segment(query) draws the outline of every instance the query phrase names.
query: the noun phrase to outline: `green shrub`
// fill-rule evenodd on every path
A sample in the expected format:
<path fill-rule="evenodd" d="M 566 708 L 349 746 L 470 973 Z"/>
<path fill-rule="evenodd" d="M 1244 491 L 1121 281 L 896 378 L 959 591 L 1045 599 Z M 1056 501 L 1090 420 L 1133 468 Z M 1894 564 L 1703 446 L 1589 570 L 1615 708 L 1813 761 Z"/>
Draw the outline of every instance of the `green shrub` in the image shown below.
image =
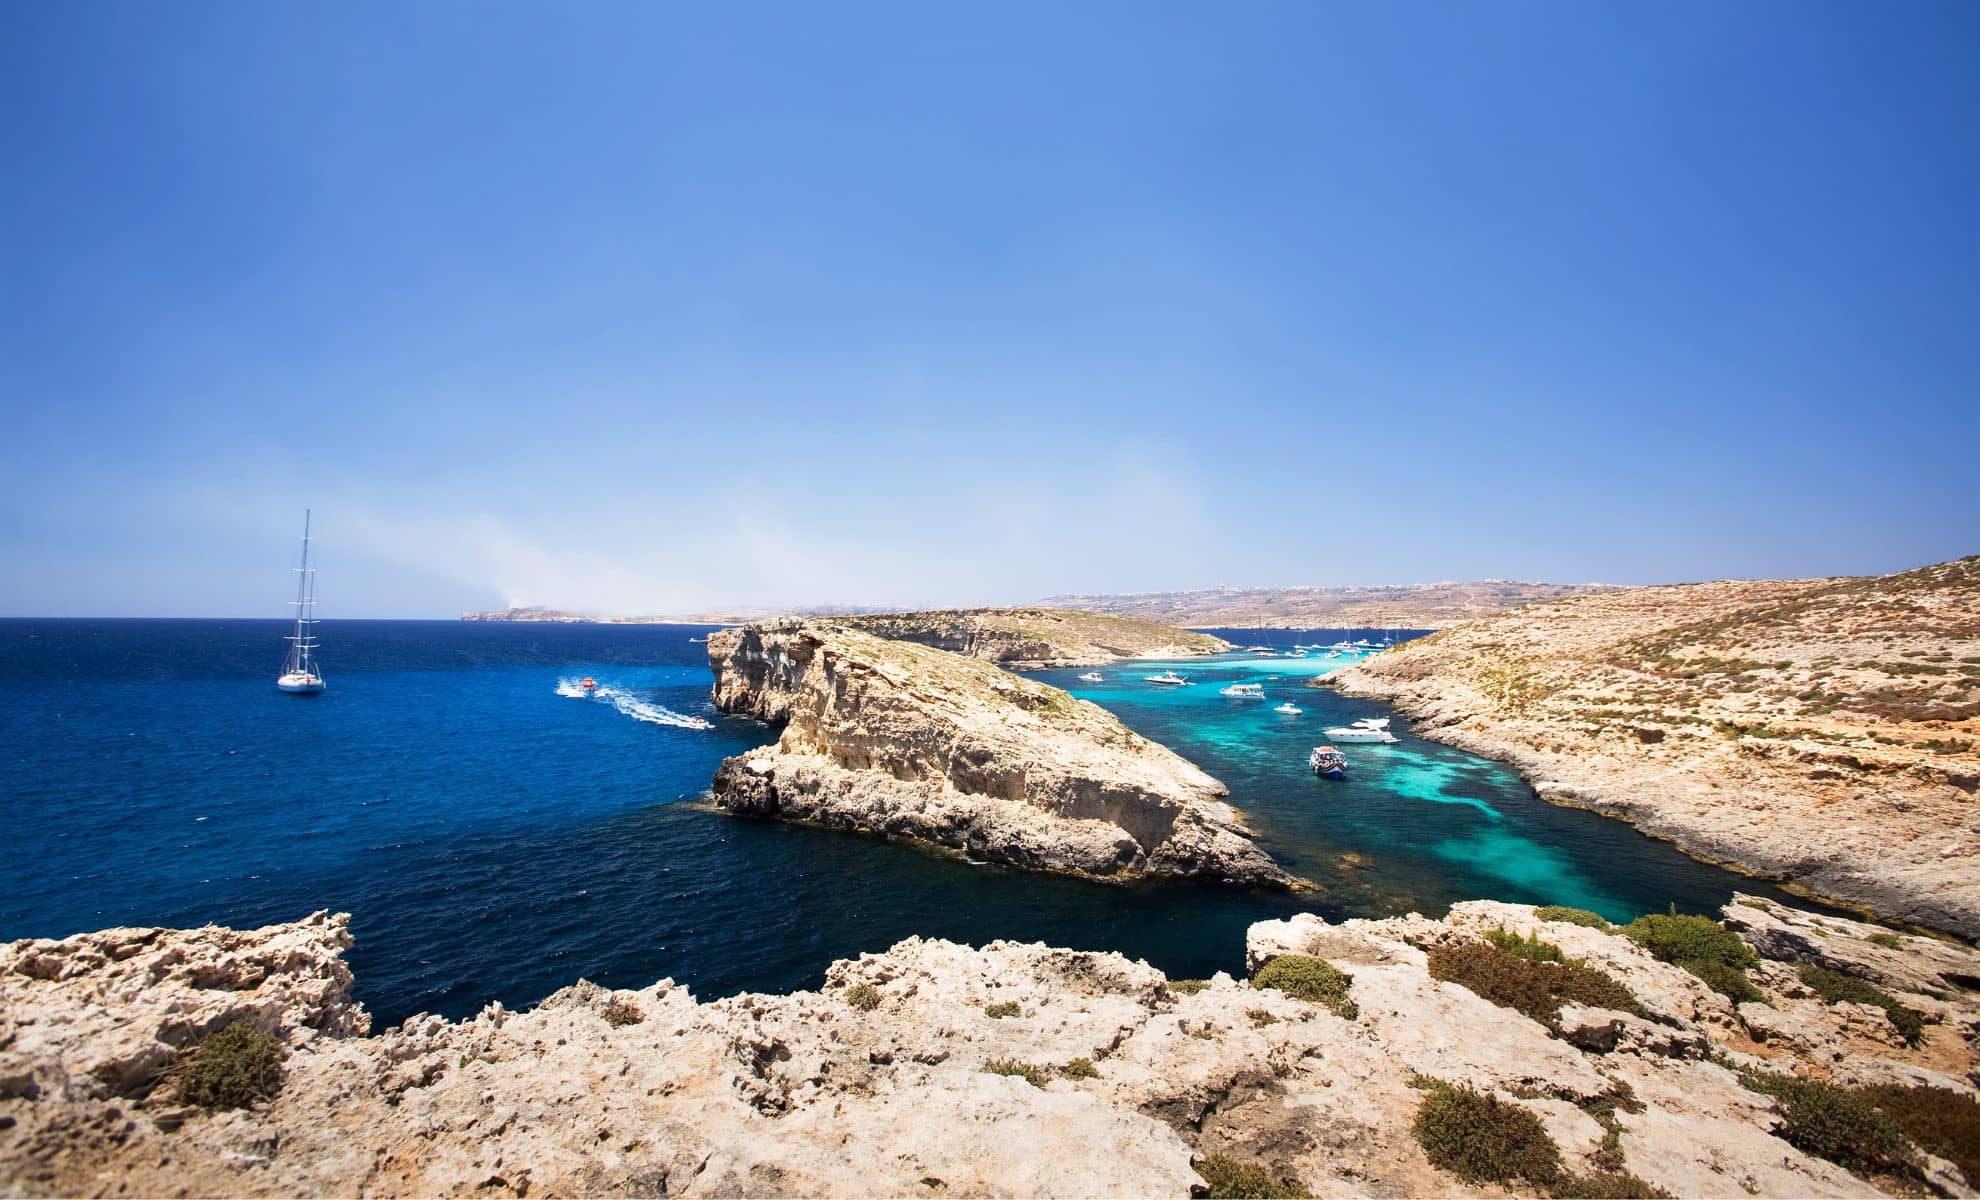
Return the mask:
<path fill-rule="evenodd" d="M 234 1023 L 211 1034 L 180 1057 L 173 1068 L 176 1075 L 176 1094 L 179 1101 L 211 1109 L 242 1108 L 275 1098 L 283 1081 L 282 1065 L 287 1051 L 281 1040 L 246 1023 Z"/>
<path fill-rule="evenodd" d="M 999 1003 L 986 1004 L 983 1009 L 986 1015 L 991 1018 L 1000 1018 L 1015 1017 L 1021 1014 L 1021 1005 L 1013 1000 Z"/>
<path fill-rule="evenodd" d="M 1799 978 L 1829 1004 L 1844 1002 L 1866 1004 L 1881 1008 L 1908 1045 L 1915 1047 L 1922 1038 L 1924 1021 L 1921 1013 L 1904 1005 L 1876 986 L 1855 976 L 1811 964 L 1801 964 L 1798 969 Z"/>
<path fill-rule="evenodd" d="M 1221 1155 L 1213 1155 L 1195 1167 L 1209 1188 L 1207 1195 L 1214 1200 L 1271 1200 L 1275 1198 L 1293 1198 L 1303 1200 L 1311 1195 L 1298 1181 L 1277 1176 L 1262 1164 L 1243 1162 Z"/>
<path fill-rule="evenodd" d="M 1525 1108 L 1467 1088 L 1434 1082 L 1419 1106 L 1412 1131 L 1433 1164 L 1472 1184 L 1524 1181 L 1545 1186 L 1562 1176 L 1560 1154 L 1538 1117 Z"/>
<path fill-rule="evenodd" d="M 1612 925 L 1599 914 L 1586 909 L 1557 905 L 1540 906 L 1535 912 L 1536 919 L 1549 922 L 1564 922 L 1605 931 L 1611 930 Z"/>
<path fill-rule="evenodd" d="M 854 1008 L 863 1011 L 871 1011 L 878 1007 L 882 998 L 880 991 L 871 984 L 861 983 L 846 989 L 844 996 L 845 1001 Z"/>
<path fill-rule="evenodd" d="M 615 997 L 599 1009 L 601 1018 L 610 1026 L 618 1028 L 640 1023 L 645 1019 L 645 1014 L 638 1005 L 627 999 Z"/>
<path fill-rule="evenodd" d="M 1557 1022 L 1562 1004 L 1572 1002 L 1645 1016 L 1647 1012 L 1629 989 L 1600 970 L 1579 962 L 1536 962 L 1516 956 L 1489 942 L 1463 942 L 1435 946 L 1428 955 L 1428 968 L 1432 978 L 1457 983 L 1494 1004 L 1514 1010 L 1551 1027 Z"/>
<path fill-rule="evenodd" d="M 1296 999 L 1323 1004 L 1340 1017 L 1350 1020 L 1358 1018 L 1358 1009 L 1350 995 L 1352 977 L 1340 971 L 1324 960 L 1304 955 L 1283 955 L 1269 962 L 1253 976 L 1252 983 L 1259 988 L 1275 988 Z"/>
<path fill-rule="evenodd" d="M 1558 946 L 1540 939 L 1537 935 L 1525 936 L 1500 928 L 1484 931 L 1486 940 L 1508 954 L 1534 962 L 1564 963 L 1566 959 Z"/>
<path fill-rule="evenodd" d="M 1747 1088 L 1776 1099 L 1784 1123 L 1780 1136 L 1799 1149 L 1852 1170 L 1875 1172 L 1891 1171 L 1908 1165 L 1914 1156 L 1900 1126 L 1860 1094 L 1830 1084 L 1762 1071 L 1741 1071 L 1740 1080 Z"/>
<path fill-rule="evenodd" d="M 1186 979 L 1182 980 L 1172 980 L 1166 985 L 1171 992 L 1188 995 L 1199 993 L 1207 989 L 1210 985 L 1209 980 L 1197 979 Z"/>
<path fill-rule="evenodd" d="M 1581 1175 L 1563 1173 L 1549 1188 L 1551 1195 L 1562 1200 L 1669 1200 L 1669 1193 L 1628 1172 L 1600 1170 Z"/>
<path fill-rule="evenodd" d="M 1980 1183 L 1980 1103 L 1968 1095 L 1944 1088 L 1917 1086 L 1880 1085 L 1859 1089 L 1859 1095 L 1904 1131 L 1921 1149 L 1952 1161 L 1965 1176 L 1970 1185 Z"/>
<path fill-rule="evenodd" d="M 1745 971 L 1759 962 L 1759 957 L 1742 939 L 1719 923 L 1703 916 L 1677 914 L 1674 906 L 1668 915 L 1651 914 L 1639 916 L 1623 932 L 1660 960 L 1680 966 L 1735 1003 L 1765 999 L 1747 977 Z"/>
<path fill-rule="evenodd" d="M 1050 1073 L 1044 1068 L 1010 1059 L 999 1058 L 987 1061 L 983 1069 L 989 1073 L 1023 1078 L 1034 1086 L 1042 1088 L 1050 1081 Z"/>
<path fill-rule="evenodd" d="M 1099 1073 L 1090 1059 L 1085 1057 L 1079 1057 L 1070 1061 L 1061 1069 L 1060 1074 L 1064 1077 L 1070 1079 L 1085 1079 L 1097 1077 Z"/>
<path fill-rule="evenodd" d="M 1891 949 L 1901 949 L 1904 945 L 1904 939 L 1896 933 L 1881 931 L 1870 935 L 1865 940 L 1879 946 Z"/>

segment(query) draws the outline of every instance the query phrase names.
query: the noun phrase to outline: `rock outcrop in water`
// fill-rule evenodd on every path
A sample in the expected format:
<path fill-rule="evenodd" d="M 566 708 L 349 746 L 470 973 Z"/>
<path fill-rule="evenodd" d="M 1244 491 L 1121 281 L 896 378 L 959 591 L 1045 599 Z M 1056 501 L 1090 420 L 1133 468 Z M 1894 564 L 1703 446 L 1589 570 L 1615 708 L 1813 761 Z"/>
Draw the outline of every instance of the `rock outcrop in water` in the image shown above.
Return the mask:
<path fill-rule="evenodd" d="M 985 861 L 1098 877 L 1182 875 L 1239 884 L 1287 885 L 1292 881 L 1246 833 L 1221 783 L 1158 744 L 1136 735 L 1099 707 L 971 657 L 880 637 L 830 621 L 789 621 L 751 625 L 710 635 L 708 646 L 718 709 L 784 724 L 778 744 L 725 761 L 712 784 L 716 805 L 739 815 L 780 818 L 952 847 Z"/>
<path fill-rule="evenodd" d="M 1805 1196 L 1974 1193 L 1975 1145 L 1958 1145 L 1959 1124 L 1916 1125 L 1924 1100 L 1943 1118 L 1972 1106 L 1980 1005 L 1956 983 L 1980 970 L 1980 954 L 1745 900 L 1727 908 L 1753 946 L 1779 954 L 1749 972 L 1770 1006 L 1732 1001 L 1618 934 L 1491 902 L 1460 904 L 1443 922 L 1414 917 L 1331 925 L 1310 916 L 1253 925 L 1247 947 L 1253 963 L 1313 955 L 1347 977 L 1330 1001 L 1219 978 L 1185 985 L 1121 956 L 999 942 L 977 949 L 920 938 L 829 968 L 821 991 L 698 1001 L 670 981 L 616 993 L 580 981 L 522 1014 L 493 1005 L 465 1022 L 418 1016 L 376 1035 L 348 992 L 345 919 L 325 916 L 253 931 L 132 929 L 0 946 L 0 1190 L 8 1194 L 415 1195 L 1185 1196 L 1234 1162 L 1324 1195 L 1506 1195 L 1470 1158 L 1432 1157 L 1437 1104 L 1464 1088 L 1499 1105 L 1473 1154 L 1547 1174 L 1542 1193 Z M 1629 1012 L 1571 1002 L 1538 1017 L 1484 998 L 1491 977 L 1439 965 L 1454 952 L 1490 954 L 1484 935 L 1530 934 L 1609 977 Z M 211 1111 L 177 1099 L 173 1067 L 208 1034 L 237 1021 L 273 1033 L 288 1050 L 277 1094 L 246 1109 Z M 1821 998 L 1794 959 L 1817 952 L 1834 964 L 1883 964 L 1885 986 L 1920 1018 L 1913 1047 L 1878 1007 Z M 1836 1141 L 1808 1137 L 1839 1096 L 1906 1116 L 1896 1135 L 1860 1113 Z M 1779 1084 L 1754 1071 L 1874 1089 L 1778 1101 Z M 1890 1158 L 1850 1171 L 1835 1162 L 1873 1145 Z"/>
<path fill-rule="evenodd" d="M 1883 577 L 1714 583 L 1634 589 L 1573 598 L 1483 619 L 1375 656 L 1327 680 L 1347 694 L 1388 699 L 1408 715 L 1417 734 L 1515 764 L 1544 798 L 1620 817 L 1697 855 L 1788 879 L 1822 895 L 1970 937 L 1980 936 L 1980 556 Z"/>

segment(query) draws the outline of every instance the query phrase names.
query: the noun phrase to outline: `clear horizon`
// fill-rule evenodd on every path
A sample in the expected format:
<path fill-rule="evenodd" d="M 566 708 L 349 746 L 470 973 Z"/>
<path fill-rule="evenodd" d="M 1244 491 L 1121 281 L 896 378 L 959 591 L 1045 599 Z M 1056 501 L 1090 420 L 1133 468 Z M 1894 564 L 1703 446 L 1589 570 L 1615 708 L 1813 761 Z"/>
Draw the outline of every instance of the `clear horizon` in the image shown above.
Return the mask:
<path fill-rule="evenodd" d="M 303 508 L 313 507 L 323 616 L 415 618 L 530 604 L 613 616 L 835 604 L 928 607 L 1029 603 L 1050 595 L 1489 579 L 1618 584 L 1889 573 L 1980 551 L 1980 79 L 1980 9 L 1958 3 L 1546 6 L 1491 10 L 1264 3 L 1233 13 L 1109 4 L 712 10 L 604 3 L 575 9 L 434 3 L 405 8 L 10 6 L 0 9 L 1 131 L 14 179 L 0 206 L 0 616 L 284 616 Z"/>

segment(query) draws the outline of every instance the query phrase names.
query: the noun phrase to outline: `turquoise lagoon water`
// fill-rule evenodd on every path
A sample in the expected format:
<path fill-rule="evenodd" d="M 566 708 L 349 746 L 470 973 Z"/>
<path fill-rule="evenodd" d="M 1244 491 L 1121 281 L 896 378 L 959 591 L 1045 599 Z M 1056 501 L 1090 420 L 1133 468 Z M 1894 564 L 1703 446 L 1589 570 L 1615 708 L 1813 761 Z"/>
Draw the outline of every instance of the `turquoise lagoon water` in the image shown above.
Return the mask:
<path fill-rule="evenodd" d="M 829 962 L 919 934 L 979 943 L 1002 937 L 1125 952 L 1183 977 L 1241 968 L 1244 929 L 1253 921 L 1309 908 L 1333 917 L 1427 911 L 1473 896 L 1581 904 L 1618 919 L 1670 905 L 1709 911 L 1738 887 L 1776 894 L 1591 814 L 1544 805 L 1504 767 L 1409 737 L 1396 747 L 1350 746 L 1351 780 L 1318 781 L 1303 766 L 1323 727 L 1381 709 L 1298 684 L 1333 663 L 1237 656 L 1172 664 L 1198 684 L 1169 692 L 1138 681 L 1167 663 L 1101 669 L 1107 681 L 1089 688 L 1068 672 L 1044 672 L 1223 778 L 1267 847 L 1320 890 L 1295 896 L 1182 883 L 1097 884 L 970 864 L 954 855 L 843 834 L 728 818 L 700 801 L 720 759 L 773 739 L 771 728 L 710 710 L 702 628 L 328 621 L 323 628 L 330 692 L 314 699 L 281 695 L 271 686 L 285 631 L 277 621 L 0 621 L 0 792 L 8 819 L 0 847 L 0 938 L 55 936 L 116 924 L 265 924 L 325 908 L 353 913 L 355 991 L 385 1023 L 425 1009 L 457 1017 L 493 1000 L 523 1006 L 580 977 L 631 987 L 671 975 L 705 996 L 815 986 Z M 1216 689 L 1239 679 L 1264 683 L 1267 703 L 1226 701 Z M 570 682 L 589 673 L 606 686 L 602 698 L 575 696 Z M 1269 711 L 1288 696 L 1307 710 L 1296 719 Z"/>

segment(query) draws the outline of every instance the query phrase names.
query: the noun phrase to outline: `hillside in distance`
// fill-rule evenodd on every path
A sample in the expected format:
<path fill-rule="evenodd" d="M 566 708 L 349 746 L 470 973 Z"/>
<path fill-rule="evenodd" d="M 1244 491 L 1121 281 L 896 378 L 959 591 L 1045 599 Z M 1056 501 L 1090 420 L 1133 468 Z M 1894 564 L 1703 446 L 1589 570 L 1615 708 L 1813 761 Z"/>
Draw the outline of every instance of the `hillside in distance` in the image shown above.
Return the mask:
<path fill-rule="evenodd" d="M 1608 591 L 1486 617 L 1374 656 L 1327 681 L 1351 694 L 1390 700 L 1409 717 L 1415 733 L 1516 764 L 1545 798 L 1617 815 L 1696 854 L 1799 882 L 1821 894 L 1971 937 L 1980 936 L 1980 555 L 1879 577 L 1728 581 Z"/>
<path fill-rule="evenodd" d="M 1234 587 L 1162 592 L 1051 596 L 1039 602 L 1042 606 L 1120 614 L 1166 624 L 1202 628 L 1228 628 L 1259 625 L 1294 628 L 1392 628 L 1441 629 L 1469 619 L 1541 602 L 1612 590 L 1607 584 L 1566 585 L 1500 580 L 1357 587 Z"/>

